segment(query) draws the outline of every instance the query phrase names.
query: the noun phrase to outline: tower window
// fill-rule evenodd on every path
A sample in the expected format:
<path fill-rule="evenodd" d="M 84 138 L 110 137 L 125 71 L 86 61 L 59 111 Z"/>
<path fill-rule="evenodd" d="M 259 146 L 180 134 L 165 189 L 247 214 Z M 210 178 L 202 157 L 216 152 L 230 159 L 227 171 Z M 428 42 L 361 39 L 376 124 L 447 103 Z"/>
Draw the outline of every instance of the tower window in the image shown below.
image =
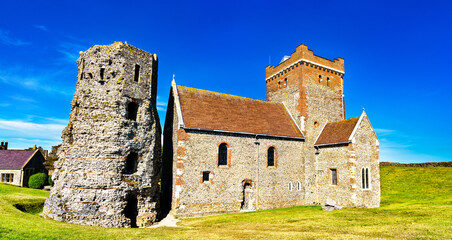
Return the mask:
<path fill-rule="evenodd" d="M 104 78 L 104 76 L 105 68 L 101 68 L 100 71 L 100 79 L 103 80 Z"/>
<path fill-rule="evenodd" d="M 329 81 L 330 81 L 329 77 L 327 77 L 327 81 L 326 82 L 327 86 L 329 86 Z"/>
<path fill-rule="evenodd" d="M 139 75 L 140 67 L 137 63 L 135 66 L 135 70 L 134 81 L 137 82 L 138 82 L 139 78 Z"/>
<path fill-rule="evenodd" d="M 331 179 L 331 185 L 337 185 L 337 169 L 330 169 Z"/>
<path fill-rule="evenodd" d="M 293 186 L 292 182 L 289 182 L 288 186 L 288 190 L 291 191 L 293 190 Z"/>
<path fill-rule="evenodd" d="M 288 81 L 286 77 L 285 79 L 284 82 L 285 80 L 284 85 L 286 88 L 287 84 Z"/>
<path fill-rule="evenodd" d="M 138 106 L 136 102 L 137 101 L 131 101 L 133 102 L 129 102 L 127 106 L 127 119 L 131 120 L 136 121 L 137 118 Z"/>
<path fill-rule="evenodd" d="M 275 166 L 275 149 L 274 147 L 270 147 L 268 148 L 267 159 L 267 166 Z"/>
<path fill-rule="evenodd" d="M 299 180 L 297 183 L 297 191 L 301 191 L 301 183 Z"/>
<path fill-rule="evenodd" d="M 136 172 L 137 170 L 138 154 L 135 152 L 130 152 L 126 159 L 126 165 L 124 171 L 125 174 L 132 174 Z"/>
<path fill-rule="evenodd" d="M 318 83 L 321 83 L 321 75 L 319 75 Z"/>
<path fill-rule="evenodd" d="M 218 150 L 218 166 L 225 165 L 229 164 L 228 163 L 228 153 L 227 144 L 225 143 L 221 143 Z"/>
<path fill-rule="evenodd" d="M 202 174 L 202 182 L 209 182 L 210 176 L 210 171 L 203 171 Z"/>
<path fill-rule="evenodd" d="M 279 80 L 278 84 L 278 88 L 281 88 L 281 82 Z"/>

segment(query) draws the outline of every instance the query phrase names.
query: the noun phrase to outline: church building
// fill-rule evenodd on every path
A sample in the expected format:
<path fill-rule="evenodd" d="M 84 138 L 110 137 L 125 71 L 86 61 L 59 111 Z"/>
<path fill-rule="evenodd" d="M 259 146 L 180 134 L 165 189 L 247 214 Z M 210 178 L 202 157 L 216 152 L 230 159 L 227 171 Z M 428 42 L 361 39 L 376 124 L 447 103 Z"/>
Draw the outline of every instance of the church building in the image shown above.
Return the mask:
<path fill-rule="evenodd" d="M 379 141 L 364 110 L 360 116 L 346 119 L 344 101 L 344 60 L 339 58 L 332 61 L 315 55 L 306 45 L 300 45 L 277 66 L 266 66 L 267 99 L 264 101 L 176 85 L 174 79 L 171 88 L 164 130 L 161 207 L 171 212 L 178 217 L 190 217 L 224 213 L 316 204 L 323 205 L 327 202 L 334 202 L 341 207 L 379 207 L 380 201 L 379 156 Z"/>

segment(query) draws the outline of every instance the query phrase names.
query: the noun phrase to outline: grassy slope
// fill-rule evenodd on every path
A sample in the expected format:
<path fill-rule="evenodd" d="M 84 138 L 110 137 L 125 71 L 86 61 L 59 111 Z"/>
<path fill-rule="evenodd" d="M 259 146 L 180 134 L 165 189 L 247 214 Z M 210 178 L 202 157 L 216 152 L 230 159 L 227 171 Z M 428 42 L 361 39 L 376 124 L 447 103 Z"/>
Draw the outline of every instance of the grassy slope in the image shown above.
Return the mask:
<path fill-rule="evenodd" d="M 76 225 L 44 219 L 37 214 L 24 213 L 15 208 L 14 204 L 31 205 L 42 203 L 47 196 L 48 192 L 17 187 L 0 184 L 0 238 L 7 239 L 138 239 L 146 238 L 167 239 L 287 239 L 337 238 L 341 239 L 402 238 L 417 238 L 452 239 L 452 168 L 440 167 L 421 168 L 417 167 L 381 167 L 382 198 L 381 207 L 376 209 L 344 209 L 340 211 L 322 212 L 318 206 L 296 207 L 244 213 L 230 214 L 199 218 L 185 219 L 180 222 L 181 228 L 135 229 L 110 229 Z"/>

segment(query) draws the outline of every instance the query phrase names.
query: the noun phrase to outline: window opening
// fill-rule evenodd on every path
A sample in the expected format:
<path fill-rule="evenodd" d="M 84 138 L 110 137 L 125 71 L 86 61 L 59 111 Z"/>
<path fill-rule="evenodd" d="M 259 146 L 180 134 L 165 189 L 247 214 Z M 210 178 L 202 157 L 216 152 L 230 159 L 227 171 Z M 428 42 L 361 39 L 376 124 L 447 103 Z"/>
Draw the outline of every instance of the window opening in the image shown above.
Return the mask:
<path fill-rule="evenodd" d="M 330 81 L 329 77 L 327 77 L 327 81 L 326 82 L 327 86 L 329 86 L 329 81 Z"/>
<path fill-rule="evenodd" d="M 127 108 L 127 119 L 131 120 L 136 121 L 137 117 L 138 106 L 136 102 L 134 101 L 130 102 L 129 101 Z"/>
<path fill-rule="evenodd" d="M 365 189 L 369 189 L 369 175 L 368 175 L 369 173 L 368 168 L 363 168 L 362 171 L 362 188 Z"/>
<path fill-rule="evenodd" d="M 319 75 L 318 83 L 321 83 L 321 75 Z"/>
<path fill-rule="evenodd" d="M 297 183 L 297 190 L 300 191 L 301 191 L 301 183 L 299 180 Z"/>
<path fill-rule="evenodd" d="M 367 167 L 365 173 L 366 171 L 366 189 L 369 189 L 369 170 Z"/>
<path fill-rule="evenodd" d="M 132 174 L 136 172 L 137 170 L 138 154 L 135 152 L 130 152 L 126 159 L 126 164 L 124 173 L 128 174 Z"/>
<path fill-rule="evenodd" d="M 209 182 L 210 171 L 203 171 L 202 174 L 203 174 L 202 178 L 203 182 Z"/>
<path fill-rule="evenodd" d="M 331 184 L 333 185 L 337 185 L 337 169 L 330 169 L 331 173 Z"/>
<path fill-rule="evenodd" d="M 128 195 L 127 199 L 127 203 L 125 208 L 124 209 L 124 214 L 126 217 L 130 219 L 130 223 L 132 228 L 136 228 L 138 227 L 137 225 L 138 205 L 138 200 L 136 194 L 132 193 Z"/>
<path fill-rule="evenodd" d="M 314 121 L 314 126 L 317 127 L 319 126 L 319 122 L 318 121 Z"/>
<path fill-rule="evenodd" d="M 135 66 L 135 70 L 134 81 L 137 82 L 138 82 L 139 78 L 139 75 L 140 67 L 137 63 Z"/>
<path fill-rule="evenodd" d="M 14 181 L 14 174 L 11 173 L 8 173 L 0 175 L 2 176 L 2 182 L 10 183 Z"/>
<path fill-rule="evenodd" d="M 284 86 L 287 87 L 287 83 L 288 81 L 286 77 L 284 81 L 286 82 L 284 82 Z"/>
<path fill-rule="evenodd" d="M 227 165 L 227 148 L 227 144 L 225 143 L 221 143 L 219 147 L 218 160 L 218 165 Z"/>
<path fill-rule="evenodd" d="M 292 182 L 289 182 L 288 187 L 289 191 L 292 191 L 293 187 L 293 186 Z"/>
<path fill-rule="evenodd" d="M 279 80 L 278 84 L 278 88 L 281 88 L 281 82 Z"/>
<path fill-rule="evenodd" d="M 103 80 L 104 78 L 104 76 L 105 68 L 101 68 L 100 71 L 100 79 Z"/>
<path fill-rule="evenodd" d="M 275 149 L 274 147 L 270 147 L 269 149 L 268 147 L 268 153 L 267 166 L 275 166 Z"/>

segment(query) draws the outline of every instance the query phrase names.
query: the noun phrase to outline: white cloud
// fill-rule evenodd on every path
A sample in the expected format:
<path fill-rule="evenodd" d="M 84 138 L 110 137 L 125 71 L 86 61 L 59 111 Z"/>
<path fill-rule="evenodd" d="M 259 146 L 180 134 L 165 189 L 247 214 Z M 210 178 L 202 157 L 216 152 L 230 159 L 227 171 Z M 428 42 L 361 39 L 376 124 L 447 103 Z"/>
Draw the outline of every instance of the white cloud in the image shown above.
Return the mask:
<path fill-rule="evenodd" d="M 10 120 L 0 119 L 0 136 L 2 136 L 3 140 L 8 141 L 11 148 L 20 148 L 16 146 L 21 146 L 24 144 L 22 142 L 28 143 L 33 142 L 37 145 L 43 146 L 44 148 L 53 146 L 49 144 L 52 144 L 60 142 L 62 131 L 66 126 L 67 124 L 62 124 L 64 120 L 49 121 L 48 123 L 35 123 L 30 121 L 18 120 Z M 66 123 L 69 121 L 66 119 Z"/>
<path fill-rule="evenodd" d="M 375 128 L 377 129 L 374 129 L 377 135 L 380 136 L 384 136 L 389 135 L 395 132 L 395 130 L 387 129 L 381 129 Z"/>
<path fill-rule="evenodd" d="M 12 36 L 8 31 L 1 29 L 0 30 L 0 43 L 11 46 L 22 46 L 31 44 L 29 42 L 25 42 Z"/>
<path fill-rule="evenodd" d="M 45 31 L 48 31 L 47 27 L 43 25 L 34 25 L 35 28 Z"/>
<path fill-rule="evenodd" d="M 38 70 L 31 68 L 17 66 L 13 68 L 8 68 L 0 65 L 0 82 L 6 84 L 13 86 L 19 86 L 26 89 L 36 91 L 44 91 L 48 93 L 54 93 L 69 96 L 73 94 L 66 90 L 60 89 L 54 86 L 49 86 L 49 80 L 59 78 L 57 77 L 64 73 L 64 70 L 56 71 L 47 71 L 42 69 Z"/>
<path fill-rule="evenodd" d="M 70 64 L 75 64 L 77 59 L 79 58 L 79 52 L 87 50 L 89 48 L 87 44 L 79 43 L 75 42 L 78 40 L 71 38 L 71 41 L 64 41 L 59 43 L 57 51 L 61 53 L 64 56 L 60 59 L 66 62 L 63 64 L 72 63 Z"/>

